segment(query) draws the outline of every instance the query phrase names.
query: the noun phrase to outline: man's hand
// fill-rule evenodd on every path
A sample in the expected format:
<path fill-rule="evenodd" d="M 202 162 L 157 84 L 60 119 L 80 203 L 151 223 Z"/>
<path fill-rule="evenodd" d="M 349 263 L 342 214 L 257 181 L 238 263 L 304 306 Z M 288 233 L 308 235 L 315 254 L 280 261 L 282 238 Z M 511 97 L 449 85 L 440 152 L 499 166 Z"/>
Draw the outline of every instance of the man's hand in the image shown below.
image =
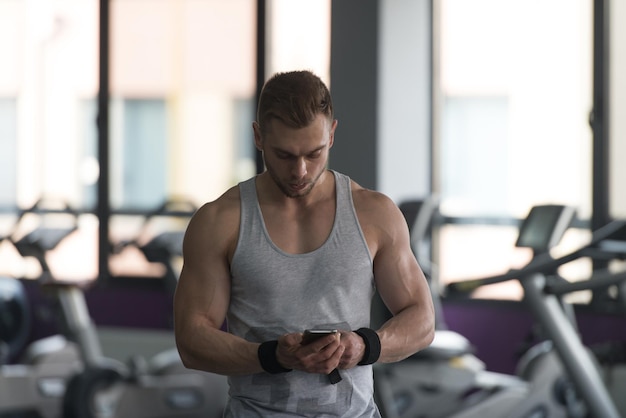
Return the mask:
<path fill-rule="evenodd" d="M 347 369 L 355 367 L 362 360 L 365 350 L 365 344 L 362 337 L 351 331 L 341 331 L 341 340 L 340 338 L 341 345 L 344 349 L 343 353 L 338 366 L 339 369 Z"/>
<path fill-rule="evenodd" d="M 296 369 L 312 373 L 328 374 L 336 368 L 341 369 L 349 369 L 355 367 L 362 360 L 365 349 L 365 343 L 359 335 L 351 331 L 341 331 L 337 334 L 322 337 L 310 343 L 302 345 L 302 333 L 285 334 L 278 339 L 277 358 L 280 364 L 285 368 Z"/>
<path fill-rule="evenodd" d="M 302 333 L 291 333 L 279 337 L 277 351 L 277 360 L 283 367 L 287 368 L 300 370 L 311 373 L 327 374 L 331 373 L 334 369 L 338 368 L 344 354 L 345 348 L 342 342 L 342 337 L 341 333 L 325 336 L 302 346 Z"/>

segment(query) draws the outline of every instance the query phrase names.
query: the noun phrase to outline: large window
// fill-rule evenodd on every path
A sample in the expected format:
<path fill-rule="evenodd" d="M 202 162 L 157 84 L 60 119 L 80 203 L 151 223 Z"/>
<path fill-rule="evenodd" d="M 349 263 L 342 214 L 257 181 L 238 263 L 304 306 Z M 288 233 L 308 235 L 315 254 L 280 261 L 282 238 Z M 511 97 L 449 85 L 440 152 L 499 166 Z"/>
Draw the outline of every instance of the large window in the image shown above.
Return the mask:
<path fill-rule="evenodd" d="M 36 2 L 25 0 L 0 1 L 0 55 L 3 64 L 0 68 L 0 174 L 2 181 L 0 188 L 0 206 L 10 210 L 1 214 L 8 228 L 3 231 L 10 233 L 14 230 L 16 218 L 15 207 L 28 208 L 40 199 L 62 200 L 76 208 L 84 207 L 84 181 L 94 181 L 84 176 L 83 151 L 83 97 L 95 97 L 97 89 L 97 58 L 98 2 L 94 0 L 63 0 Z M 81 230 L 50 255 L 50 265 L 62 278 L 81 277 L 93 277 L 95 273 L 94 217 L 88 214 L 81 217 Z M 32 260 L 20 257 L 15 249 L 5 241 L 0 246 L 0 274 L 10 274 L 20 277 L 37 277 L 40 267 Z M 95 130 L 95 117 L 89 121 L 90 129 Z"/>
<path fill-rule="evenodd" d="M 254 168 L 250 130 L 241 129 L 250 123 L 253 112 L 255 92 L 255 24 L 256 2 L 249 0 L 222 1 L 209 0 L 112 0 L 111 5 L 111 95 L 114 107 L 111 113 L 111 195 L 114 208 L 139 209 L 150 208 L 172 195 L 185 196 L 200 203 L 214 199 L 243 176 L 250 174 Z"/>
<path fill-rule="evenodd" d="M 501 273 L 513 267 L 519 267 L 531 258 L 530 250 L 515 249 L 517 226 L 510 220 L 524 218 L 532 205 L 551 203 L 576 206 L 580 219 L 588 220 L 591 212 L 592 134 L 588 121 L 592 103 L 592 1 L 549 0 L 538 3 L 519 0 L 440 0 L 435 2 L 435 105 L 434 109 L 435 135 L 434 188 L 441 198 L 441 213 L 453 221 L 440 229 L 437 249 L 440 279 L 443 283 Z M 516 283 L 482 288 L 477 296 L 518 299 L 522 291 Z M 589 235 L 575 230 L 566 235 L 562 245 L 568 248 L 583 242 Z M 567 274 L 582 276 L 589 266 L 583 263 Z"/>
<path fill-rule="evenodd" d="M 159 206 L 165 199 L 173 197 L 187 199 L 197 205 L 216 198 L 226 189 L 255 171 L 251 129 L 255 96 L 256 0 L 110 0 L 110 40 L 109 167 L 112 243 L 134 237 L 141 225 L 141 216 Z M 0 172 L 3 181 L 0 187 L 1 233 L 11 230 L 14 207 L 27 208 L 42 197 L 64 200 L 81 213 L 78 231 L 49 254 L 50 266 L 55 274 L 64 278 L 94 278 L 97 274 L 97 219 L 93 213 L 97 200 L 97 182 L 101 167 L 98 160 L 97 97 L 99 86 L 99 0 L 53 0 L 42 2 L 23 0 L 0 1 L 0 54 L 3 64 L 0 68 Z M 0 273 L 37 278 L 40 270 L 4 241 L 0 247 Z M 136 258 L 131 261 L 137 274 L 150 275 L 150 270 Z M 121 274 L 127 273 L 114 258 L 112 269 Z"/>
<path fill-rule="evenodd" d="M 111 0 L 110 92 L 111 96 L 110 129 L 110 200 L 112 208 L 111 237 L 115 244 L 143 235 L 145 213 L 159 207 L 164 201 L 189 201 L 196 207 L 217 197 L 240 180 L 253 174 L 255 169 L 251 129 L 255 97 L 256 1 L 240 0 L 225 2 L 213 0 Z M 113 275 L 149 275 L 156 270 L 131 247 L 111 258 L 110 268 Z"/>

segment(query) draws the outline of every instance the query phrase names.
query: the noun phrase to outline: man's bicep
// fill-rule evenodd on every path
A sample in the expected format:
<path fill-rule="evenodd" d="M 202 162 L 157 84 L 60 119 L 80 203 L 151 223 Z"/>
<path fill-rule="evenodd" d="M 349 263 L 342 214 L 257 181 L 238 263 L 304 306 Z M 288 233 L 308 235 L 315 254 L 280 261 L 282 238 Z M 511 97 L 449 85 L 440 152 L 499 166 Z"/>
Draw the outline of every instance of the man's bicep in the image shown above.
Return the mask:
<path fill-rule="evenodd" d="M 228 306 L 230 288 L 228 272 L 214 264 L 211 269 L 196 269 L 191 265 L 183 266 L 176 292 L 175 301 L 175 314 L 180 316 L 189 321 L 199 320 L 204 322 L 208 321 L 209 326 L 220 328 L 223 324 Z"/>
<path fill-rule="evenodd" d="M 180 276 L 175 299 L 175 312 L 189 320 L 198 319 L 204 321 L 208 320 L 211 326 L 218 328 L 222 326 L 226 313 L 230 288 L 229 284 L 230 280 L 228 262 L 225 255 L 225 240 L 211 238 L 217 236 L 219 231 L 212 230 L 206 219 L 196 220 L 191 223 L 186 234 L 183 249 L 183 266 Z"/>
<path fill-rule="evenodd" d="M 404 219 L 398 210 L 388 217 L 389 223 L 386 227 L 389 233 L 381 244 L 374 260 L 374 270 L 377 288 L 389 311 L 394 314 L 410 306 L 419 304 L 428 288 L 424 275 L 411 249 L 408 228 Z"/>
<path fill-rule="evenodd" d="M 419 303 L 422 297 L 422 292 L 427 292 L 427 284 L 423 274 L 412 254 L 390 254 L 387 256 L 381 252 L 378 259 L 375 260 L 374 269 L 377 289 L 383 301 L 391 313 L 395 315 L 400 311 L 412 305 Z"/>

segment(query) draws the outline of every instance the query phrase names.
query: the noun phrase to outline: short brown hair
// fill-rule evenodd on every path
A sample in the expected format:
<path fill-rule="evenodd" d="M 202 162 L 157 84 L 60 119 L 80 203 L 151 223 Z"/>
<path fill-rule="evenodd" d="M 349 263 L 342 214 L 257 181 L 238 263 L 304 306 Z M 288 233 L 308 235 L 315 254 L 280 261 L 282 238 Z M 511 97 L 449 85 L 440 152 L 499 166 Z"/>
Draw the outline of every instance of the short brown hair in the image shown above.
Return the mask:
<path fill-rule="evenodd" d="M 266 129 L 267 123 L 273 119 L 277 119 L 291 128 L 302 128 L 307 126 L 320 114 L 327 116 L 329 120 L 333 120 L 333 108 L 331 96 L 327 87 L 321 79 L 310 71 L 304 70 L 278 73 L 272 76 L 264 85 L 260 95 L 257 112 L 257 121 L 262 131 Z"/>

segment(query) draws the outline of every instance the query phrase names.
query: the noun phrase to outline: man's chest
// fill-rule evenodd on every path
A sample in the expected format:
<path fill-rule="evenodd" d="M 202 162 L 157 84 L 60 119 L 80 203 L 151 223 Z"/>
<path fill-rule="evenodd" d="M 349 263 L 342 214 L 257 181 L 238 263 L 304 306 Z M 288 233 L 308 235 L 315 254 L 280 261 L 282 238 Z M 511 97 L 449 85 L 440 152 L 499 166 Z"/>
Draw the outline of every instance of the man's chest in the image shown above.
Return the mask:
<path fill-rule="evenodd" d="M 289 214 L 277 212 L 269 215 L 264 215 L 264 222 L 269 236 L 273 243 L 285 252 L 293 254 L 301 254 L 311 252 L 322 246 L 325 243 L 332 232 L 335 216 L 334 211 L 322 211 L 318 211 L 309 213 Z"/>

